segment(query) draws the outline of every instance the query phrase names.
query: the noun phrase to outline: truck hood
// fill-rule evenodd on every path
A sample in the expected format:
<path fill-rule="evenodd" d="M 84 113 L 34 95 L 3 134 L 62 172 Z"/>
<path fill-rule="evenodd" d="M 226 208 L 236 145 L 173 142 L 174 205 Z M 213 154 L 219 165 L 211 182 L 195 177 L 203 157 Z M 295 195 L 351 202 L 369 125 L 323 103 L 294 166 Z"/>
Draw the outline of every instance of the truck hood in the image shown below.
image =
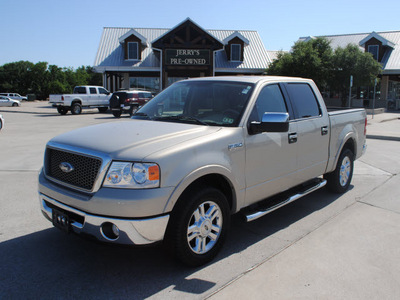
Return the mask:
<path fill-rule="evenodd" d="M 190 140 L 212 134 L 220 130 L 221 127 L 203 126 L 179 123 L 162 122 L 142 120 L 130 120 L 125 122 L 117 122 L 101 124 L 77 129 L 60 135 L 52 139 L 50 142 L 55 143 L 61 146 L 65 145 L 107 154 L 113 159 L 126 160 L 137 160 L 141 161 L 153 153 L 172 147 Z"/>

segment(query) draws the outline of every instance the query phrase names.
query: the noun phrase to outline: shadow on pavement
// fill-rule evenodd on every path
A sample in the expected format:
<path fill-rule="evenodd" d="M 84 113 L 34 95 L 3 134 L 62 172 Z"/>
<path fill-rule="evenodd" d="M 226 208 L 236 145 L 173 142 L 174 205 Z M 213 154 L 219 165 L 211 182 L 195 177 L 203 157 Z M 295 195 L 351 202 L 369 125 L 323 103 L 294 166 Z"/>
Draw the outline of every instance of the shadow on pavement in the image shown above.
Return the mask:
<path fill-rule="evenodd" d="M 74 235 L 67 235 L 54 228 L 48 229 L 0 243 L 0 263 L 2 271 L 0 275 L 0 298 L 59 299 L 85 298 L 94 299 L 141 299 L 153 296 L 163 290 L 173 286 L 174 290 L 188 293 L 195 298 L 205 298 L 201 294 L 209 294 L 226 282 L 213 282 L 198 278 L 186 278 L 201 270 L 206 270 L 226 259 L 233 264 L 237 263 L 234 258 L 230 258 L 231 254 L 239 253 L 252 245 L 289 226 L 308 215 L 323 208 L 336 200 L 338 196 L 330 194 L 324 190 L 320 190 L 251 223 L 245 223 L 239 215 L 233 216 L 231 229 L 222 251 L 212 263 L 201 268 L 188 268 L 178 263 L 166 254 L 162 246 L 137 248 L 99 243 L 86 240 Z M 271 244 L 277 239 L 271 239 Z"/>

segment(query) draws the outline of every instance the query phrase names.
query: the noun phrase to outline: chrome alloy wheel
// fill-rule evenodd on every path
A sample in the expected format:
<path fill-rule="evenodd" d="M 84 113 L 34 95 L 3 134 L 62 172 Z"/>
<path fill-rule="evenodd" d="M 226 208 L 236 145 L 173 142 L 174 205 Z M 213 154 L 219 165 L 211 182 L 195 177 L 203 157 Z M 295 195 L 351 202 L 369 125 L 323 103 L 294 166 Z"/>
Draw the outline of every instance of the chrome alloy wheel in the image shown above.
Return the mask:
<path fill-rule="evenodd" d="M 339 177 L 340 184 L 341 186 L 345 186 L 347 183 L 349 179 L 351 172 L 351 162 L 349 157 L 347 156 L 346 155 L 342 161 L 342 163 L 340 169 L 340 179 Z"/>
<path fill-rule="evenodd" d="M 202 254 L 206 253 L 214 247 L 221 233 L 223 222 L 222 212 L 220 207 L 216 203 L 212 201 L 208 201 L 200 204 L 194 212 L 190 218 L 187 229 L 187 241 L 189 246 L 192 251 L 198 254 Z"/>

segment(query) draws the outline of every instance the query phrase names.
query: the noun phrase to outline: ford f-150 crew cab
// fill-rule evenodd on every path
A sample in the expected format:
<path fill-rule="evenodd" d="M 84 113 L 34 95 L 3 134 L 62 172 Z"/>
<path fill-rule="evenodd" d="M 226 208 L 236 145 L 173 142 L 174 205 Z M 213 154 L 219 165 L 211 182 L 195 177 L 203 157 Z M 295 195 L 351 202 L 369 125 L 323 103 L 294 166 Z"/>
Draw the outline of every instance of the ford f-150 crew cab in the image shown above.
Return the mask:
<path fill-rule="evenodd" d="M 366 138 L 366 114 L 364 109 L 339 110 L 328 112 L 323 99 L 314 82 L 307 78 L 268 77 L 220 77 L 191 79 L 175 83 L 139 109 L 130 120 L 82 128 L 57 136 L 48 142 L 45 153 L 44 166 L 39 176 L 39 193 L 41 209 L 45 217 L 62 230 L 91 236 L 105 242 L 138 245 L 144 245 L 163 241 L 176 257 L 188 265 L 201 265 L 213 259 L 223 244 L 230 222 L 231 214 L 242 212 L 249 222 L 326 185 L 332 191 L 342 193 L 348 189 L 353 175 L 353 162 L 364 153 Z"/>
<path fill-rule="evenodd" d="M 109 100 L 111 96 L 109 91 L 102 87 L 98 86 L 76 86 L 74 89 L 73 94 L 53 94 L 49 96 L 49 102 L 52 106 L 57 108 L 58 113 L 65 115 L 70 109 L 72 114 L 80 114 L 83 107 L 92 108 L 98 108 L 99 112 L 106 112 L 108 108 L 109 104 Z"/>

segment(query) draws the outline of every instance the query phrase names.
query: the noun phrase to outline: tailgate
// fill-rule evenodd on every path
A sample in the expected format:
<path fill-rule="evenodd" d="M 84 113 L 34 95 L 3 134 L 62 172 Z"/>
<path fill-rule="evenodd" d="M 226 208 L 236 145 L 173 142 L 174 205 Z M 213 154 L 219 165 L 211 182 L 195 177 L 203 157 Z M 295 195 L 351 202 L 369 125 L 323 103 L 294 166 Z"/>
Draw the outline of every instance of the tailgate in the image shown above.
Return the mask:
<path fill-rule="evenodd" d="M 62 102 L 62 98 L 61 100 L 62 95 L 60 94 L 52 94 L 54 95 L 50 95 L 49 98 L 49 102 L 52 103 Z"/>

